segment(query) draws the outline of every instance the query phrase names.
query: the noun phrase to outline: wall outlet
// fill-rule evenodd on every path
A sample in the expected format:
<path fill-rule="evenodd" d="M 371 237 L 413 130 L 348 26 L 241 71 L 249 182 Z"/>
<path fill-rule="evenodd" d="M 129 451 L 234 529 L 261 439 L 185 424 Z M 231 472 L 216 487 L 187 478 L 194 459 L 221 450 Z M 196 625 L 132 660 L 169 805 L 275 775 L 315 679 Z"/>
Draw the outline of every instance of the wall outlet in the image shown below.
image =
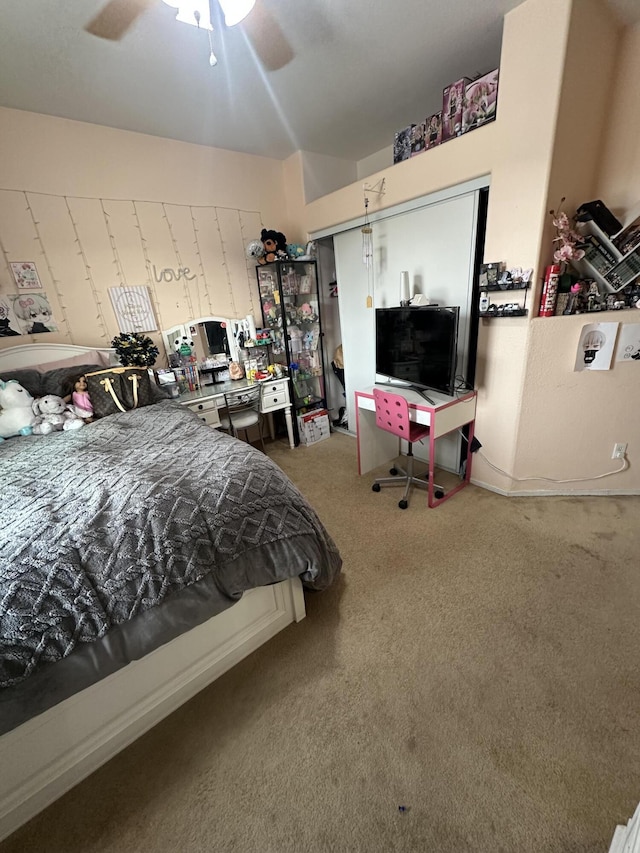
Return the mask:
<path fill-rule="evenodd" d="M 621 459 L 625 458 L 627 447 L 627 443 L 616 443 L 613 450 L 611 459 Z"/>

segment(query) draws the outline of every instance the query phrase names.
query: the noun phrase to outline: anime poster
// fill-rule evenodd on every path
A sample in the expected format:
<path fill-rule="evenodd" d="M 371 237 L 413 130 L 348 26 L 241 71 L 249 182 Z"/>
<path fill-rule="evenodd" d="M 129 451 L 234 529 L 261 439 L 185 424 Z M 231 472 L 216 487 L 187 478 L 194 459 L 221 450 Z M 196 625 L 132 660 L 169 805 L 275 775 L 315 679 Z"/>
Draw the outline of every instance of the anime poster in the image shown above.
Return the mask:
<path fill-rule="evenodd" d="M 10 262 L 11 269 L 16 285 L 19 290 L 34 290 L 43 288 L 38 275 L 35 263 L 31 262 Z"/>
<path fill-rule="evenodd" d="M 616 351 L 616 362 L 626 362 L 640 364 L 640 323 L 631 323 L 622 325 L 620 332 L 618 344 Z"/>
<path fill-rule="evenodd" d="M 25 293 L 8 297 L 12 302 L 13 312 L 18 322 L 22 334 L 35 334 L 58 331 L 58 327 L 53 317 L 52 310 L 46 294 L 34 293 Z"/>
<path fill-rule="evenodd" d="M 21 327 L 13 310 L 12 298 L 6 295 L 0 295 L 0 338 L 14 336 L 20 336 L 22 333 Z"/>
<path fill-rule="evenodd" d="M 574 371 L 589 370 L 609 370 L 611 366 L 619 323 L 593 323 L 583 326 L 577 350 Z"/>

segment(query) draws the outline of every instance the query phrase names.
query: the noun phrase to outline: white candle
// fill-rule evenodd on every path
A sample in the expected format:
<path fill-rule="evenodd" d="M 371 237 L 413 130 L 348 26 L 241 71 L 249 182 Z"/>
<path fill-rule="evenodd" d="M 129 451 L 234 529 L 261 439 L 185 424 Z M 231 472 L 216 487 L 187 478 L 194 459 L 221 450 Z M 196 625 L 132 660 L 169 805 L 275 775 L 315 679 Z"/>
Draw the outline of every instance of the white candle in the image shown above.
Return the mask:
<path fill-rule="evenodd" d="M 254 319 L 252 315 L 247 315 L 246 319 L 247 323 L 248 331 L 250 339 L 255 340 L 256 338 L 256 327 Z"/>
<path fill-rule="evenodd" d="M 408 271 L 401 271 L 400 288 L 400 302 L 404 303 L 408 302 L 410 298 L 409 291 L 409 275 Z"/>

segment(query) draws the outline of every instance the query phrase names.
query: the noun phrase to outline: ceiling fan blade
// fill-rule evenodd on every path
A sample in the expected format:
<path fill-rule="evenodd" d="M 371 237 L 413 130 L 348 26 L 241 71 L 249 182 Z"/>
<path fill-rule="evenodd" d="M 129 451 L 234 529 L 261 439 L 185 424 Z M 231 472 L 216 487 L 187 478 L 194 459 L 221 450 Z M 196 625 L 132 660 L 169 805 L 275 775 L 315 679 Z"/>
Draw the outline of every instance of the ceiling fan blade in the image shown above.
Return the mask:
<path fill-rule="evenodd" d="M 261 2 L 257 2 L 253 9 L 241 24 L 262 64 L 267 71 L 274 71 L 280 69 L 293 59 L 294 55 L 293 50 L 276 19 Z"/>
<path fill-rule="evenodd" d="M 91 34 L 110 40 L 119 40 L 140 16 L 151 7 L 157 4 L 158 0 L 109 0 L 99 13 L 86 25 L 85 30 Z"/>

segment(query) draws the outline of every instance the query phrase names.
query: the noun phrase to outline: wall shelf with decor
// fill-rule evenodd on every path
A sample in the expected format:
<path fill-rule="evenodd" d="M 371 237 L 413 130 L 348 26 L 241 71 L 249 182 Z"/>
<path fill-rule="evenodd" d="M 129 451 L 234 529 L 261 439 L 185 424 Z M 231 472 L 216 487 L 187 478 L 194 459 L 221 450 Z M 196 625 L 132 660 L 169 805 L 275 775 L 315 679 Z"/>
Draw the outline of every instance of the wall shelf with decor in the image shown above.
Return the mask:
<path fill-rule="evenodd" d="M 480 290 L 491 292 L 508 293 L 512 291 L 521 291 L 530 289 L 530 283 L 511 286 L 512 285 L 499 285 L 499 284 L 483 286 Z"/>
<path fill-rule="evenodd" d="M 524 269 L 517 267 L 509 268 L 505 261 L 484 263 L 480 265 L 477 283 L 479 317 L 487 320 L 505 317 L 524 317 L 528 316 L 527 303 L 527 292 L 532 288 L 532 281 L 533 269 Z M 525 293 L 522 302 L 514 300 L 514 295 L 519 292 Z"/>
<path fill-rule="evenodd" d="M 528 315 L 528 309 L 522 308 L 506 311 L 499 311 L 500 306 L 494 311 L 480 312 L 479 317 L 483 319 L 497 319 L 505 317 L 522 317 Z"/>
<path fill-rule="evenodd" d="M 527 302 L 527 292 L 531 286 L 531 282 L 516 281 L 501 284 L 496 283 L 484 284 L 480 287 L 481 296 L 479 306 L 479 317 L 483 319 L 499 319 L 505 317 L 524 317 L 528 315 Z M 501 302 L 495 303 L 490 300 L 497 295 L 509 298 L 510 294 L 519 291 L 524 292 L 524 302 Z"/>

